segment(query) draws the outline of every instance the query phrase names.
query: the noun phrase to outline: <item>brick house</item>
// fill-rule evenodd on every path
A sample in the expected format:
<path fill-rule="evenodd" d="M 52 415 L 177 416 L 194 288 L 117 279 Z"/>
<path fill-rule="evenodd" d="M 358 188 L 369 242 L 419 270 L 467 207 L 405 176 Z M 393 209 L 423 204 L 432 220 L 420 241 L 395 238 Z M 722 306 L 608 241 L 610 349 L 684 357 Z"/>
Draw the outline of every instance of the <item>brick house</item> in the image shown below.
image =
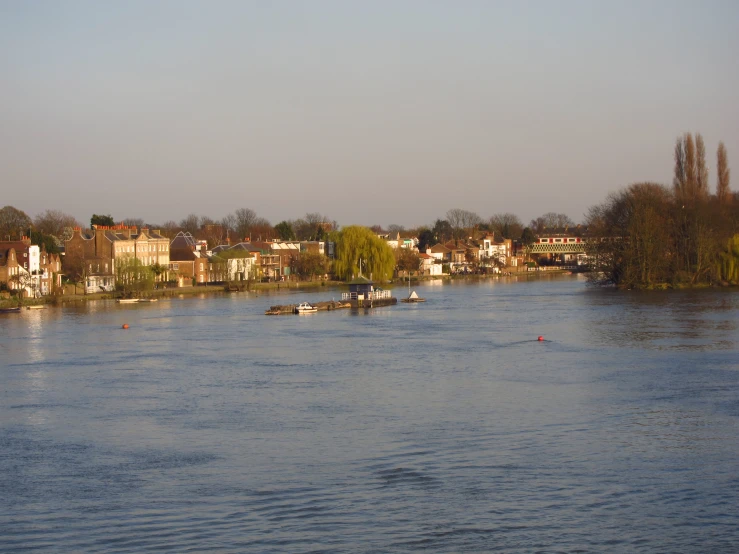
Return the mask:
<path fill-rule="evenodd" d="M 65 254 L 63 264 L 65 273 L 73 277 L 82 278 L 86 293 L 114 290 L 116 265 L 128 260 L 135 259 L 145 266 L 157 266 L 165 268 L 160 280 L 167 280 L 170 259 L 169 254 L 170 247 L 168 239 L 158 232 L 143 228 L 138 231 L 136 227 L 118 225 L 113 227 L 95 226 L 89 230 L 75 229 L 72 237 L 65 242 Z"/>

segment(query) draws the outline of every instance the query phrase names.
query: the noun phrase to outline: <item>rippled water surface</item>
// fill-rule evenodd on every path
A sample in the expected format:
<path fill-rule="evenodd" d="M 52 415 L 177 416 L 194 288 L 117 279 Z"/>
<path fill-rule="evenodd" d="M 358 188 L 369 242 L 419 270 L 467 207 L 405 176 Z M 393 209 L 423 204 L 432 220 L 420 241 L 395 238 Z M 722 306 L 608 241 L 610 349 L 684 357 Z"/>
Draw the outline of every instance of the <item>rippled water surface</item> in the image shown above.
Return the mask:
<path fill-rule="evenodd" d="M 248 552 L 432 552 L 551 551 L 735 552 L 739 535 L 739 294 L 723 291 L 636 293 L 591 290 L 574 276 L 521 282 L 499 281 L 429 285 L 415 288 L 428 302 L 359 312 L 341 311 L 300 316 L 265 317 L 269 304 L 331 299 L 336 290 L 275 296 L 244 294 L 165 300 L 150 305 L 118 305 L 106 302 L 0 316 L 0 551 L 127 552 L 154 550 Z"/>

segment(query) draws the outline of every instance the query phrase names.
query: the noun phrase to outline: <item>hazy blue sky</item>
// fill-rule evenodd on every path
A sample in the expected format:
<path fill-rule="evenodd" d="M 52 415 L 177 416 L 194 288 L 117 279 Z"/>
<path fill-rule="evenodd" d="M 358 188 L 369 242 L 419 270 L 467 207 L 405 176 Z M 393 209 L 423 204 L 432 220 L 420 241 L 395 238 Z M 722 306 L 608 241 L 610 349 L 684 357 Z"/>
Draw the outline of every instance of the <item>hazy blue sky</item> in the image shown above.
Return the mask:
<path fill-rule="evenodd" d="M 565 212 L 577 221 L 609 192 L 636 181 L 671 182 L 673 140 L 684 131 L 702 131 L 713 170 L 717 141 L 723 140 L 739 177 L 739 2 L 653 1 L 622 2 L 330 1 L 18 1 L 0 0 L 0 206 L 10 204 L 32 215 L 53 207 L 88 221 L 92 213 L 111 213 L 116 220 L 137 216 L 153 223 L 180 219 L 193 212 L 217 219 L 239 207 L 249 207 L 273 223 L 319 211 L 344 224 L 428 224 L 451 208 L 469 209 L 486 218 L 499 211 L 512 211 L 527 221 L 547 211 Z"/>

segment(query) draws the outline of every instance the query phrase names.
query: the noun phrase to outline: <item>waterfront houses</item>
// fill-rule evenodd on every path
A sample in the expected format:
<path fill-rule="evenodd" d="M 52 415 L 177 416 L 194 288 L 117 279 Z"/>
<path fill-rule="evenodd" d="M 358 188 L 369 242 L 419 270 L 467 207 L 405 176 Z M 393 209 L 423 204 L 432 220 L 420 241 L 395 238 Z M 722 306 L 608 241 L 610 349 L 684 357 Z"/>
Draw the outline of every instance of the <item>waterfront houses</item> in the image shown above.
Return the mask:
<path fill-rule="evenodd" d="M 23 291 L 23 295 L 27 297 L 37 297 L 51 294 L 61 286 L 61 262 L 58 254 L 49 254 L 40 246 L 31 244 L 29 237 L 23 236 L 19 241 L 0 241 L 0 282 L 6 283 L 9 290 Z"/>
<path fill-rule="evenodd" d="M 84 283 L 85 292 L 89 293 L 115 290 L 116 268 L 134 259 L 143 266 L 156 266 L 164 269 L 159 279 L 167 281 L 170 261 L 170 241 L 158 231 L 145 228 L 138 229 L 131 226 L 119 225 L 117 226 L 94 226 L 90 230 L 75 229 L 71 238 L 65 242 L 64 270 L 67 275 Z"/>

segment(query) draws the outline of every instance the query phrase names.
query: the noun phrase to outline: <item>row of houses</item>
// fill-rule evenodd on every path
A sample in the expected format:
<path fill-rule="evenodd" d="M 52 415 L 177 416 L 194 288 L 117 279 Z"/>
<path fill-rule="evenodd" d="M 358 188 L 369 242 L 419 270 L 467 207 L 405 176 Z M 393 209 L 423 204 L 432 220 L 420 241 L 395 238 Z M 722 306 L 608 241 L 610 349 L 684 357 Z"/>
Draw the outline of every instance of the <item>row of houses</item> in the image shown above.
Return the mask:
<path fill-rule="evenodd" d="M 0 283 L 4 283 L 10 291 L 21 291 L 25 297 L 36 297 L 49 294 L 56 288 L 61 286 L 61 260 L 59 255 L 47 253 L 45 249 L 37 245 L 33 245 L 29 237 L 23 235 L 18 241 L 0 241 Z"/>
<path fill-rule="evenodd" d="M 11 289 L 23 289 L 26 296 L 48 295 L 61 285 L 62 273 L 83 284 L 87 293 L 115 290 L 117 272 L 132 262 L 152 269 L 160 282 L 167 282 L 181 286 L 251 280 L 283 280 L 292 278 L 296 260 L 301 253 L 312 252 L 334 258 L 334 243 L 326 241 L 250 241 L 221 245 L 209 249 L 206 240 L 198 240 L 188 233 L 179 233 L 171 241 L 158 230 L 123 225 L 111 226 L 94 226 L 90 229 L 76 228 L 65 244 L 63 257 L 48 253 L 25 237 L 18 241 L 0 242 L 0 280 Z M 452 273 L 482 268 L 491 272 L 523 264 L 524 256 L 519 245 L 508 239 L 496 238 L 494 233 L 485 232 L 475 237 L 435 244 L 423 252 L 418 252 L 419 239 L 411 234 L 379 235 L 393 249 L 409 249 L 417 252 L 420 260 L 419 273 L 427 275 L 440 275 L 446 265 Z M 579 245 L 584 239 L 578 234 L 564 231 L 537 238 L 535 248 L 561 249 L 566 245 Z"/>

